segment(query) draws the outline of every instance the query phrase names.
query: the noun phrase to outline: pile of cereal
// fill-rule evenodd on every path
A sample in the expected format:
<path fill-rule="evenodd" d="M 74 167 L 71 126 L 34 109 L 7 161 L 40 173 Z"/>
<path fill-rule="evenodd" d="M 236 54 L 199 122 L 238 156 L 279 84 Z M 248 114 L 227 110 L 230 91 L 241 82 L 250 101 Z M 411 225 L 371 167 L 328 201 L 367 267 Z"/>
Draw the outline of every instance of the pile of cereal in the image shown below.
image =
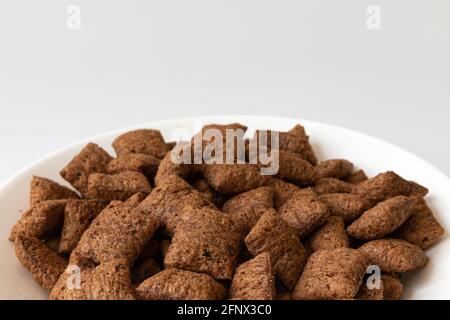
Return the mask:
<path fill-rule="evenodd" d="M 11 230 L 10 240 L 14 242 L 16 254 L 21 264 L 31 272 L 35 281 L 50 293 L 50 299 L 205 299 L 263 300 L 280 299 L 357 299 L 386 300 L 401 299 L 403 290 L 401 274 L 424 267 L 429 262 L 424 250 L 436 243 L 444 232 L 425 201 L 427 189 L 392 172 L 385 172 L 369 179 L 362 170 L 356 170 L 350 161 L 341 159 L 318 161 L 303 127 L 299 125 L 286 132 L 270 131 L 268 136 L 278 135 L 278 148 L 270 153 L 278 156 L 279 168 L 274 176 L 261 174 L 262 162 L 250 163 L 249 141 L 259 141 L 260 130 L 250 140 L 239 136 L 232 137 L 245 145 L 244 161 L 229 163 L 174 163 L 172 150 L 181 145 L 195 150 L 195 139 L 176 145 L 165 141 L 159 131 L 148 129 L 135 130 L 119 136 L 112 144 L 116 154 L 115 159 L 95 143 L 88 144 L 60 173 L 73 189 L 41 177 L 32 177 L 29 207 Z M 205 126 L 199 135 L 209 129 L 221 132 L 231 129 L 246 131 L 246 127 L 239 124 Z M 216 140 L 204 139 L 199 151 L 204 151 Z M 233 152 L 233 161 L 239 157 Z"/>

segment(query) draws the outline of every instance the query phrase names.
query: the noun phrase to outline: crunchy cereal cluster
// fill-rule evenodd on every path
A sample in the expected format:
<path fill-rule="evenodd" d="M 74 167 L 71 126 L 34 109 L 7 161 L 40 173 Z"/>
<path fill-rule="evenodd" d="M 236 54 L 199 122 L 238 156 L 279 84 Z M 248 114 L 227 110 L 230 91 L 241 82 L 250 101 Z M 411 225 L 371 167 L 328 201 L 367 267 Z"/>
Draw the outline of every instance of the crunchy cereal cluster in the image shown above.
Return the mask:
<path fill-rule="evenodd" d="M 429 260 L 423 251 L 437 242 L 444 232 L 425 200 L 427 189 L 392 172 L 385 172 L 369 179 L 363 170 L 355 169 L 353 163 L 344 159 L 318 161 L 304 128 L 299 124 L 287 132 L 268 131 L 267 148 L 272 147 L 271 136 L 279 135 L 279 150 L 270 150 L 270 156 L 278 156 L 279 168 L 275 175 L 263 175 L 261 169 L 268 164 L 250 161 L 250 145 L 263 135 L 260 130 L 249 140 L 242 135 L 232 136 L 233 141 L 245 146 L 244 163 L 240 154 L 231 148 L 233 163 L 174 163 L 172 150 L 179 146 L 191 151 L 207 152 L 214 142 L 221 142 L 230 151 L 225 134 L 229 128 L 245 132 L 246 126 L 235 123 L 227 125 L 207 125 L 190 141 L 175 144 L 166 142 L 159 131 L 148 129 L 137 130 L 120 135 L 112 144 L 117 156 L 112 157 L 98 145 L 90 143 L 59 173 L 74 189 L 40 177 L 33 177 L 30 190 L 30 207 L 12 228 L 10 236 L 20 263 L 29 270 L 37 283 L 50 292 L 50 299 L 223 299 L 246 300 L 336 299 L 391 300 L 401 299 L 403 291 L 401 274 L 424 267 Z M 223 142 L 207 138 L 200 147 L 196 143 L 209 128 L 224 134 Z M 378 286 L 368 286 L 368 266 L 376 266 L 381 272 Z"/>

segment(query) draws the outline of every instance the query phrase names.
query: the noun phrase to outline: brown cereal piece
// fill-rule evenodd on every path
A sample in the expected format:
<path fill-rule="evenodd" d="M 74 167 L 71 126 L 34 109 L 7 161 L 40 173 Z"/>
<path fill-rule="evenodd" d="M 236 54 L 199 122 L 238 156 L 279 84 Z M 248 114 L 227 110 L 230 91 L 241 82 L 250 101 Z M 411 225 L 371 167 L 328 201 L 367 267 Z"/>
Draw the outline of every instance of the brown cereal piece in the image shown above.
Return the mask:
<path fill-rule="evenodd" d="M 115 260 L 95 266 L 92 262 L 83 262 L 78 259 L 71 258 L 71 261 L 67 268 L 60 277 L 50 293 L 50 299 L 55 300 L 135 300 L 133 289 L 131 283 L 130 271 L 126 263 L 121 260 Z M 80 270 L 80 280 L 79 287 L 76 286 L 77 284 L 69 278 L 75 274 L 76 270 Z M 73 285 L 73 287 L 68 286 Z"/>
<path fill-rule="evenodd" d="M 106 200 L 119 200 L 124 201 L 126 200 L 135 194 L 140 192 L 149 194 L 151 191 L 151 187 L 146 177 L 142 173 L 130 171 L 112 175 L 106 174 L 92 174 L 89 176 L 88 185 L 87 198 Z"/>
<path fill-rule="evenodd" d="M 69 200 L 65 208 L 63 229 L 62 227 L 61 238 L 58 249 L 59 253 L 70 253 L 77 245 L 82 235 L 89 226 L 92 221 L 108 204 L 107 202 L 94 200 Z"/>
<path fill-rule="evenodd" d="M 138 193 L 137 193 L 132 196 L 125 201 L 125 204 L 131 206 L 131 207 L 135 207 L 139 205 L 147 196 L 148 194 L 140 192 Z"/>
<path fill-rule="evenodd" d="M 297 193 L 282 206 L 279 209 L 280 217 L 285 220 L 287 224 L 297 230 L 301 238 L 306 236 L 326 221 L 330 215 L 327 206 L 319 200 L 318 196 L 313 195 L 311 196 L 301 193 Z"/>
<path fill-rule="evenodd" d="M 411 189 L 410 190 L 409 196 L 413 197 L 417 197 L 420 198 L 424 197 L 428 194 L 429 190 L 425 187 L 413 181 L 408 181 L 410 185 Z"/>
<path fill-rule="evenodd" d="M 318 178 L 327 178 L 344 179 L 350 176 L 353 170 L 353 163 L 347 160 L 343 159 L 332 159 L 334 160 L 329 160 L 318 163 L 315 167 L 316 172 Z"/>
<path fill-rule="evenodd" d="M 206 274 L 199 273 L 172 268 L 162 271 L 141 283 L 136 290 L 136 293 L 139 299 L 144 300 L 220 300 L 225 297 L 226 291 L 224 287 L 213 279 L 212 277 Z"/>
<path fill-rule="evenodd" d="M 204 177 L 212 188 L 218 192 L 226 194 L 235 194 L 244 192 L 264 185 L 269 181 L 269 177 L 261 175 L 259 166 L 250 164 L 238 164 L 234 165 L 224 164 L 212 164 L 202 166 L 202 172 Z"/>
<path fill-rule="evenodd" d="M 308 240 L 308 247 L 314 252 L 321 250 L 328 249 L 330 250 L 342 247 L 349 248 L 349 240 L 346 232 L 343 218 L 338 216 L 331 216 L 324 225 L 317 230 Z"/>
<path fill-rule="evenodd" d="M 226 202 L 221 211 L 228 213 L 230 217 L 238 226 L 245 236 L 253 227 L 257 222 L 263 213 L 268 209 L 273 207 L 273 190 L 269 187 L 261 187 L 240 194 L 232 198 Z"/>
<path fill-rule="evenodd" d="M 401 299 L 403 295 L 403 285 L 398 277 L 390 274 L 382 274 L 381 277 L 383 285 L 383 289 L 384 300 L 401 300 Z"/>
<path fill-rule="evenodd" d="M 251 300 L 274 300 L 276 296 L 275 283 L 275 275 L 272 266 L 269 254 L 264 252 L 244 263 L 237 268 L 230 287 L 230 299 Z"/>
<path fill-rule="evenodd" d="M 161 161 L 156 173 L 154 180 L 156 187 L 163 183 L 166 178 L 172 175 L 176 175 L 184 178 L 188 176 L 191 172 L 196 171 L 196 165 L 190 165 L 188 164 L 175 162 L 174 159 L 176 160 L 177 150 L 183 146 L 181 145 L 176 147 L 172 151 L 168 152 Z"/>
<path fill-rule="evenodd" d="M 324 194 L 319 196 L 320 200 L 327 205 L 331 215 L 339 216 L 343 218 L 346 223 L 351 223 L 358 218 L 367 210 L 371 207 L 371 203 L 366 200 L 358 195 L 354 194 L 346 193 L 333 193 L 329 194 Z"/>
<path fill-rule="evenodd" d="M 424 196 L 428 191 L 424 188 L 420 186 L 420 188 L 416 183 L 412 183 L 404 179 L 392 171 L 387 171 L 389 172 L 382 173 L 368 180 L 361 183 L 356 186 L 354 192 L 365 198 L 375 204 L 377 203 L 399 195 L 408 196 L 412 194 L 419 196 L 419 195 Z M 418 189 L 423 190 L 418 193 Z"/>
<path fill-rule="evenodd" d="M 134 208 L 119 202 L 113 202 L 98 215 L 84 233 L 79 242 L 75 250 L 80 256 L 98 263 L 105 263 L 113 260 L 120 259 L 124 260 L 131 266 L 154 233 L 158 228 L 160 224 L 159 216 L 152 212 L 148 212 L 140 208 L 140 206 Z"/>
<path fill-rule="evenodd" d="M 91 173 L 106 173 L 108 163 L 113 159 L 110 155 L 100 147 L 94 143 L 90 143 L 77 155 L 71 161 L 65 168 L 61 170 L 60 175 L 67 181 L 77 190 L 83 195 L 87 192 L 88 186 L 88 178 Z"/>
<path fill-rule="evenodd" d="M 178 268 L 202 273 L 206 273 L 217 279 L 231 279 L 233 275 L 235 263 L 240 250 L 241 236 L 237 226 L 225 215 L 217 209 L 210 207 L 197 208 L 188 205 L 184 209 L 177 227 L 170 246 L 164 260 L 165 266 L 171 268 Z"/>
<path fill-rule="evenodd" d="M 297 192 L 303 189 L 291 183 L 289 183 L 277 178 L 271 178 L 268 184 L 274 191 L 274 195 L 273 202 L 274 208 L 278 208 L 280 207 Z"/>
<path fill-rule="evenodd" d="M 268 130 L 267 133 L 267 142 L 268 147 L 271 147 L 271 137 L 272 133 L 277 133 L 279 138 L 279 149 L 299 155 L 303 159 L 309 162 L 313 165 L 317 165 L 317 158 L 309 142 L 309 138 L 305 131 L 304 127 L 298 124 L 293 128 L 287 132 L 280 132 Z M 259 137 L 261 130 L 257 130 L 253 139 L 257 139 Z"/>
<path fill-rule="evenodd" d="M 161 160 L 153 156 L 144 154 L 134 153 L 126 153 L 119 155 L 108 164 L 107 169 L 107 173 L 112 174 L 116 174 L 124 172 L 133 171 L 139 172 L 145 175 L 149 179 L 153 179 L 158 169 Z"/>
<path fill-rule="evenodd" d="M 306 251 L 301 243 L 296 231 L 288 226 L 275 210 L 269 208 L 261 217 L 257 223 L 245 239 L 245 243 L 249 251 L 255 256 L 263 252 L 269 253 L 276 273 L 284 285 L 291 291 L 301 273 L 306 260 Z"/>
<path fill-rule="evenodd" d="M 135 264 L 131 270 L 131 279 L 133 284 L 139 284 L 161 271 L 160 267 L 156 261 L 157 260 L 151 259 L 145 259 Z"/>
<path fill-rule="evenodd" d="M 44 244 L 43 242 L 36 238 L 18 235 L 15 240 L 15 249 L 16 255 L 22 265 L 31 272 L 35 281 L 46 290 L 51 290 L 61 274 L 66 269 L 67 262 Z"/>
<path fill-rule="evenodd" d="M 171 142 L 167 142 L 166 145 L 169 150 L 172 150 L 177 144 L 177 142 L 173 141 Z"/>
<path fill-rule="evenodd" d="M 115 139 L 112 145 L 115 150 L 117 155 L 129 153 L 138 153 L 153 156 L 157 158 L 162 159 L 169 150 L 159 130 L 147 129 L 140 129 L 138 130 L 131 131 L 121 135 Z"/>
<path fill-rule="evenodd" d="M 347 232 L 354 238 L 365 240 L 371 240 L 383 237 L 393 232 L 405 222 L 410 216 L 414 207 L 416 200 L 403 196 L 396 196 L 380 203 L 371 209 L 365 212 L 347 228 Z"/>
<path fill-rule="evenodd" d="M 229 199 L 229 197 L 225 195 L 219 193 L 214 190 L 208 183 L 205 179 L 201 179 L 192 184 L 194 188 L 195 188 L 203 194 L 208 201 L 215 204 L 218 208 L 222 208 L 224 205 Z"/>
<path fill-rule="evenodd" d="M 362 245 L 358 250 L 359 251 L 369 258 L 371 264 L 378 265 L 382 271 L 387 272 L 400 272 L 400 273 L 414 270 L 425 266 L 429 260 L 420 247 L 411 244 L 403 240 L 395 239 L 381 239 L 379 240 L 373 240 Z"/>
<path fill-rule="evenodd" d="M 41 177 L 33 176 L 30 186 L 30 207 L 42 201 L 50 200 L 71 199 L 77 199 L 79 198 L 78 194 L 74 191 L 51 180 Z"/>
<path fill-rule="evenodd" d="M 347 248 L 340 248 L 331 250 L 319 250 L 309 257 L 303 272 L 292 294 L 294 300 L 316 300 L 339 299 L 353 299 L 359 291 L 368 263 L 366 257 L 356 250 Z"/>
<path fill-rule="evenodd" d="M 356 185 L 364 181 L 368 180 L 368 178 L 364 170 L 358 170 L 349 175 L 345 180 L 347 182 L 351 184 Z"/>
<path fill-rule="evenodd" d="M 321 178 L 316 181 L 313 190 L 318 194 L 342 193 L 349 193 L 353 191 L 354 187 L 352 184 L 333 178 Z"/>
<path fill-rule="evenodd" d="M 43 238 L 49 236 L 58 232 L 63 223 L 64 215 L 64 210 L 67 200 L 49 200 L 40 202 L 33 206 L 23 213 L 21 217 L 12 228 L 9 239 L 14 242 L 16 236 L 20 234 L 29 237 Z"/>
<path fill-rule="evenodd" d="M 278 153 L 279 161 L 279 169 L 277 175 L 278 178 L 290 181 L 297 184 L 304 185 L 308 185 L 314 182 L 316 177 L 316 173 L 314 168 L 308 161 L 304 160 L 296 154 L 281 150 L 278 152 L 272 152 L 272 158 Z"/>
<path fill-rule="evenodd" d="M 160 216 L 162 224 L 170 235 L 174 234 L 177 225 L 179 221 L 184 207 L 187 206 L 202 207 L 206 206 L 215 207 L 204 196 L 180 177 L 175 175 L 171 175 L 164 179 L 162 183 L 154 189 L 150 195 L 142 202 L 140 206 L 147 211 Z"/>
<path fill-rule="evenodd" d="M 379 288 L 373 287 L 375 288 L 369 288 L 368 284 L 367 283 L 363 281 L 363 282 L 358 293 L 356 297 L 357 300 L 375 300 L 379 301 L 380 300 L 384 300 L 384 287 L 382 282 L 382 280 Z"/>
<path fill-rule="evenodd" d="M 396 236 L 410 243 L 425 249 L 437 242 L 445 232 L 443 228 L 435 218 L 431 210 L 427 205 L 425 200 L 421 197 L 416 203 L 413 209 L 410 217 L 396 232 Z"/>

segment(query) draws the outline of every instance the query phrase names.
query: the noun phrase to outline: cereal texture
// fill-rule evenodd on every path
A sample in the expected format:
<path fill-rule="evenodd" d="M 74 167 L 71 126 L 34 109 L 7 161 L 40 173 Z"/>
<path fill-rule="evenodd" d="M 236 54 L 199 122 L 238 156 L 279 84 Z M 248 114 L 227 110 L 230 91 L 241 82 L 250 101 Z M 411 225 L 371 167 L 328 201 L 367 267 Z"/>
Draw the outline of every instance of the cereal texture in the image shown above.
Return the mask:
<path fill-rule="evenodd" d="M 190 165 L 173 161 L 177 159 L 177 150 L 182 148 L 183 145 L 179 145 L 172 151 L 167 153 L 161 161 L 156 173 L 154 180 L 156 187 L 163 183 L 166 178 L 172 175 L 179 176 L 183 178 L 187 177 L 190 173 L 196 171 L 196 165 Z"/>
<path fill-rule="evenodd" d="M 136 290 L 136 293 L 139 299 L 144 300 L 220 300 L 225 297 L 226 291 L 224 287 L 207 274 L 197 273 L 189 271 L 170 268 L 164 270 L 143 282 Z"/>
<path fill-rule="evenodd" d="M 80 261 L 79 258 L 73 259 L 71 257 L 71 261 L 65 272 L 61 275 L 50 294 L 50 299 L 55 300 L 134 300 L 135 298 L 130 279 L 130 270 L 124 261 L 120 260 L 113 260 L 96 266 L 89 262 Z M 74 273 L 76 269 L 80 270 L 80 282 L 78 287 L 75 280 L 73 281 L 68 277 L 73 277 Z"/>
<path fill-rule="evenodd" d="M 310 256 L 302 274 L 292 294 L 294 300 L 314 300 L 337 299 L 353 299 L 357 294 L 361 285 L 366 268 L 368 264 L 367 260 L 361 253 L 356 250 L 347 248 L 340 248 L 332 250 L 322 250 L 317 252 Z"/>
<path fill-rule="evenodd" d="M 391 171 L 379 174 L 375 177 L 363 182 L 356 186 L 354 192 L 365 198 L 375 204 L 393 197 L 401 195 L 406 196 L 413 194 L 417 196 L 424 196 L 428 191 L 415 183 L 410 182 Z"/>
<path fill-rule="evenodd" d="M 348 176 L 345 180 L 348 183 L 356 185 L 364 181 L 368 180 L 368 178 L 364 170 L 359 170 L 355 172 L 354 172 Z"/>
<path fill-rule="evenodd" d="M 424 267 L 427 263 L 428 259 L 423 251 L 417 246 L 411 244 L 403 240 L 395 239 L 381 239 L 365 243 L 357 250 L 369 258 L 371 264 L 377 265 L 385 272 L 405 272 Z"/>
<path fill-rule="evenodd" d="M 89 143 L 65 168 L 61 170 L 60 175 L 82 194 L 84 195 L 87 191 L 88 187 L 88 178 L 91 173 L 107 173 L 107 166 L 112 159 L 110 155 L 100 147 L 93 143 Z"/>
<path fill-rule="evenodd" d="M 79 198 L 78 194 L 74 191 L 51 180 L 41 177 L 33 176 L 30 186 L 30 207 L 38 203 L 38 202 L 50 200 L 71 199 L 75 199 Z"/>
<path fill-rule="evenodd" d="M 9 239 L 14 242 L 16 236 L 20 234 L 29 237 L 44 238 L 53 235 L 59 231 L 63 223 L 64 215 L 64 209 L 67 202 L 66 200 L 49 200 L 40 202 L 33 206 L 23 213 L 21 217 L 12 228 Z"/>
<path fill-rule="evenodd" d="M 217 209 L 208 207 L 198 208 L 189 206 L 184 208 L 183 213 L 177 227 L 170 246 L 164 260 L 165 267 L 177 268 L 202 273 L 206 273 L 217 279 L 231 279 L 233 275 L 235 263 L 240 250 L 241 236 L 239 230 L 232 220 Z"/>
<path fill-rule="evenodd" d="M 302 190 L 301 188 L 291 183 L 289 183 L 277 178 L 273 178 L 269 180 L 268 186 L 272 188 L 274 192 L 273 204 L 275 208 L 279 208 L 298 191 Z"/>
<path fill-rule="evenodd" d="M 314 187 L 314 191 L 319 194 L 340 193 L 349 193 L 353 191 L 354 187 L 352 184 L 333 178 L 321 178 L 316 181 Z"/>
<path fill-rule="evenodd" d="M 269 209 L 263 215 L 258 222 L 245 239 L 246 246 L 253 256 L 256 256 L 263 252 L 267 252 L 270 256 L 276 273 L 284 285 L 291 291 L 301 273 L 306 260 L 306 251 L 300 241 L 296 231 L 292 228 L 288 226 L 275 210 Z"/>
<path fill-rule="evenodd" d="M 384 289 L 382 281 L 381 281 L 379 289 L 375 287 L 371 288 L 370 289 L 367 283 L 363 281 L 363 282 L 358 293 L 356 297 L 357 300 L 384 300 Z"/>
<path fill-rule="evenodd" d="M 268 209 L 273 207 L 273 190 L 269 187 L 260 187 L 235 196 L 225 203 L 222 210 L 229 214 L 230 218 L 235 222 L 244 235 L 248 234 L 264 212 Z"/>
<path fill-rule="evenodd" d="M 151 192 L 151 188 L 150 184 L 145 176 L 138 172 L 130 171 L 112 175 L 106 174 L 90 174 L 88 181 L 88 185 L 87 198 L 105 200 L 110 200 L 108 201 L 117 200 L 124 201 L 126 200 L 135 194 L 140 192 L 149 194 Z"/>
<path fill-rule="evenodd" d="M 230 289 L 230 298 L 244 300 L 274 300 L 276 296 L 275 283 L 275 275 L 272 266 L 270 256 L 268 253 L 263 252 L 251 260 L 244 263 L 238 267 L 233 278 Z"/>
<path fill-rule="evenodd" d="M 371 207 L 371 203 L 366 200 L 358 195 L 354 194 L 342 193 L 333 193 L 329 194 L 324 194 L 319 196 L 319 199 L 324 203 L 325 203 L 329 210 L 331 215 L 339 216 L 343 218 L 346 223 L 351 223 L 358 218 L 367 210 Z"/>
<path fill-rule="evenodd" d="M 369 240 L 381 238 L 393 232 L 405 222 L 409 218 L 412 213 L 412 210 L 416 202 L 416 200 L 403 196 L 396 196 L 380 203 L 371 209 L 365 212 L 355 221 L 348 227 L 347 232 L 352 236 L 358 239 Z"/>
<path fill-rule="evenodd" d="M 139 284 L 161 271 L 161 269 L 156 260 L 152 259 L 146 259 L 136 263 L 132 268 L 131 271 L 131 280 L 133 284 Z"/>
<path fill-rule="evenodd" d="M 338 216 L 332 216 L 328 218 L 327 222 L 316 231 L 311 236 L 308 240 L 307 247 L 314 252 L 316 251 L 329 249 L 329 250 L 338 248 L 343 247 L 349 247 L 349 240 L 346 232 L 343 218 Z"/>
<path fill-rule="evenodd" d="M 98 263 L 105 263 L 114 260 L 120 259 L 124 261 L 129 265 L 133 263 L 156 230 L 160 224 L 159 217 L 153 213 L 149 213 L 141 209 L 140 206 L 134 208 L 119 202 L 111 203 L 111 204 L 101 212 L 84 233 L 80 240 L 78 245 L 75 250 L 80 256 Z"/>
<path fill-rule="evenodd" d="M 382 274 L 381 279 L 382 279 L 383 287 L 383 292 L 384 300 L 401 300 L 401 299 L 403 295 L 403 285 L 398 277 L 393 275 L 387 274 Z"/>
<path fill-rule="evenodd" d="M 58 251 L 61 253 L 70 253 L 77 245 L 83 233 L 87 229 L 94 218 L 106 207 L 108 203 L 104 201 L 90 200 L 69 200 L 65 208 L 64 218 L 64 222 L 61 234 L 61 238 Z"/>
<path fill-rule="evenodd" d="M 202 166 L 202 172 L 205 178 L 214 190 L 226 194 L 235 194 L 247 191 L 267 184 L 269 180 L 269 176 L 261 176 L 259 166 L 250 164 L 239 164 L 235 165 L 221 164 L 213 164 L 211 165 L 206 165 Z"/>
<path fill-rule="evenodd" d="M 329 178 L 344 179 L 350 176 L 353 170 L 353 163 L 347 160 L 341 159 L 332 159 L 334 160 L 329 160 L 318 163 L 315 168 L 318 178 Z"/>
<path fill-rule="evenodd" d="M 107 173 L 112 174 L 116 174 L 125 172 L 130 171 L 134 171 L 139 172 L 143 174 L 149 179 L 153 179 L 156 173 L 161 160 L 153 156 L 144 154 L 134 153 L 123 153 L 125 154 L 120 154 L 108 164 L 107 169 Z"/>
<path fill-rule="evenodd" d="M 297 193 L 282 206 L 279 209 L 279 213 L 282 219 L 286 221 L 288 225 L 296 229 L 301 237 L 305 237 L 316 228 L 324 223 L 329 216 L 329 211 L 326 205 L 322 202 L 321 202 L 317 196 L 312 196 L 304 195 L 301 193 Z"/>
<path fill-rule="evenodd" d="M 224 205 L 229 199 L 230 198 L 226 195 L 221 194 L 215 191 L 209 184 L 205 179 L 200 179 L 192 184 L 192 186 L 202 193 L 208 201 L 215 204 L 217 208 L 222 208 Z"/>
<path fill-rule="evenodd" d="M 445 231 L 443 228 L 435 218 L 432 212 L 424 199 L 419 199 L 416 203 L 412 210 L 412 213 L 409 219 L 397 230 L 396 235 L 400 238 L 405 240 L 410 243 L 425 249 L 437 242 L 443 235 Z"/>
<path fill-rule="evenodd" d="M 115 139 L 112 145 L 118 155 L 129 153 L 137 153 L 149 155 L 158 158 L 162 159 L 169 149 L 164 140 L 159 130 L 147 129 L 141 129 L 139 130 L 131 131 L 121 135 Z"/>
<path fill-rule="evenodd" d="M 316 177 L 316 173 L 314 168 L 308 161 L 304 160 L 296 154 L 281 150 L 278 152 L 279 162 L 279 168 L 278 172 L 276 176 L 281 179 L 287 180 L 300 185 L 309 185 L 314 181 Z M 276 156 L 277 152 L 272 151 L 272 157 Z"/>
<path fill-rule="evenodd" d="M 51 290 L 58 279 L 61 273 L 65 270 L 67 263 L 63 258 L 59 256 L 42 242 L 36 238 L 29 237 L 18 235 L 15 240 L 15 249 L 16 255 L 22 265 L 30 271 L 35 281 L 46 290 Z"/>

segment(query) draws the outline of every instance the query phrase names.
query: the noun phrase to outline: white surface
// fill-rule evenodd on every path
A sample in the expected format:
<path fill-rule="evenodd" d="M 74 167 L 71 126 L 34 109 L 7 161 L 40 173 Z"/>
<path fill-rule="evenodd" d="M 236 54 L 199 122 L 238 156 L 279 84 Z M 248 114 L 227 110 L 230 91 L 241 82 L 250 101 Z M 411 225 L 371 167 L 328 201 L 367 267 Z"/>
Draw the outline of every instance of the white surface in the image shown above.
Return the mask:
<path fill-rule="evenodd" d="M 448 196 L 450 181 L 447 177 L 432 166 L 414 155 L 386 142 L 349 130 L 313 122 L 305 122 L 305 126 L 311 137 L 312 144 L 320 159 L 342 157 L 351 159 L 371 175 L 391 169 L 408 179 L 414 180 L 430 188 L 430 193 L 427 198 L 431 207 L 446 229 L 450 231 L 450 200 Z M 86 141 L 50 155 L 44 160 L 26 169 L 0 189 L 0 205 L 3 213 L 0 217 L 0 251 L 2 255 L 0 261 L 0 299 L 37 299 L 46 297 L 46 293 L 33 282 L 30 275 L 18 262 L 14 254 L 13 245 L 7 239 L 11 227 L 19 216 L 19 212 L 27 208 L 28 198 L 28 185 L 32 174 L 42 175 L 63 182 L 58 176 L 58 169 L 62 167 L 85 145 Z M 427 252 L 430 262 L 425 269 L 408 275 L 405 288 L 405 298 L 420 299 L 450 299 L 448 288 L 450 284 L 448 273 L 450 266 L 450 240 L 446 234 L 444 239 Z M 151 123 L 145 127 L 161 129 L 167 140 L 176 128 L 184 128 L 193 133 L 201 125 L 207 123 L 225 123 L 237 121 L 247 124 L 250 130 L 258 128 L 271 128 L 277 130 L 289 130 L 298 120 L 291 119 L 256 117 L 235 117 L 191 119 Z M 119 133 L 119 131 L 88 139 L 101 145 L 111 151 L 110 144 Z"/>
<path fill-rule="evenodd" d="M 320 121 L 358 130 L 388 140 L 416 153 L 450 174 L 450 152 L 448 146 L 450 110 L 450 0 L 349 0 L 343 1 L 325 0 L 174 0 L 124 1 L 102 0 L 16 0 L 0 2 L 0 151 L 0 182 L 5 180 L 26 165 L 54 150 L 95 134 L 143 122 L 181 117 L 217 114 L 258 114 L 286 116 Z M 66 7 L 73 4 L 81 7 L 81 31 L 69 31 L 66 26 Z M 366 8 L 373 3 L 379 5 L 381 10 L 381 30 L 368 30 L 366 26 Z"/>

